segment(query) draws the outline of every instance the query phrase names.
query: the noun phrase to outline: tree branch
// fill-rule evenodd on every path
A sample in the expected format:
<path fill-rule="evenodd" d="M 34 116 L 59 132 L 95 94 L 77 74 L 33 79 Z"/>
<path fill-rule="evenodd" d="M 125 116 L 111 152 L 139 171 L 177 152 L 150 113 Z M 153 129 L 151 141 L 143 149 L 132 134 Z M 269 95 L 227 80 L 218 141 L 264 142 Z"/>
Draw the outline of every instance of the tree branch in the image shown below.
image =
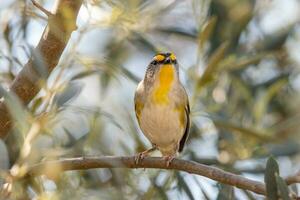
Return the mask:
<path fill-rule="evenodd" d="M 40 10 L 46 15 L 49 17 L 52 16 L 52 13 L 47 10 L 44 8 L 38 3 L 34 0 L 31 0 L 34 6 L 38 8 Z"/>
<path fill-rule="evenodd" d="M 141 161 L 137 165 L 135 162 L 135 157 L 124 157 L 106 156 L 101 157 L 89 157 L 69 158 L 63 159 L 56 161 L 49 161 L 37 164 L 29 168 L 28 172 L 28 176 L 36 176 L 44 174 L 47 175 L 55 173 L 59 173 L 60 171 L 77 170 L 81 170 L 97 168 L 148 168 L 167 169 L 171 169 L 183 171 L 194 174 L 200 175 L 209 178 L 218 182 L 237 187 L 241 189 L 248 190 L 256 193 L 265 195 L 265 185 L 261 182 L 256 181 L 248 179 L 242 176 L 238 175 L 219 169 L 215 167 L 204 165 L 193 161 L 189 161 L 180 159 L 175 159 L 171 162 L 169 166 L 166 165 L 166 161 L 160 157 L 147 157 Z M 54 172 L 54 170 L 58 170 Z"/>
<path fill-rule="evenodd" d="M 300 183 L 300 171 L 295 174 L 287 177 L 286 176 L 285 180 L 288 186 L 289 185 L 297 183 Z"/>
<path fill-rule="evenodd" d="M 30 59 L 17 76 L 10 87 L 9 90 L 15 93 L 25 105 L 29 103 L 39 91 L 41 87 L 41 81 L 47 78 L 52 70 L 56 67 L 73 31 L 76 30 L 76 19 L 83 0 L 57 0 L 54 8 L 53 14 L 50 15 L 48 19 L 48 24 L 44 31 L 42 36 Z M 0 138 L 4 138 L 9 131 L 12 125 L 11 116 L 10 118 L 9 112 L 5 105 L 5 100 L 0 100 Z"/>

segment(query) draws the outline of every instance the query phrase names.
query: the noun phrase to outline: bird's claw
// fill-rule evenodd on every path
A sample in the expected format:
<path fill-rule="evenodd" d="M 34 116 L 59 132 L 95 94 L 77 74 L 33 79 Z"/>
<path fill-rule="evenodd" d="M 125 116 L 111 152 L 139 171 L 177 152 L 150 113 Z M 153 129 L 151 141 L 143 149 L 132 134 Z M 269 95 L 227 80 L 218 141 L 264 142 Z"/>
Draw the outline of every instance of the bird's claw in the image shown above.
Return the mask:
<path fill-rule="evenodd" d="M 144 152 L 140 152 L 142 153 L 138 153 L 135 157 L 135 164 L 139 164 L 139 162 L 143 160 L 146 156 L 147 154 Z"/>
<path fill-rule="evenodd" d="M 165 156 L 164 159 L 166 162 L 167 167 L 169 167 L 171 163 L 175 157 L 176 156 L 172 155 L 170 156 Z"/>
<path fill-rule="evenodd" d="M 155 150 L 156 150 L 156 146 L 154 144 L 153 147 L 145 151 L 138 153 L 135 157 L 135 164 L 137 164 L 142 160 L 151 152 Z"/>

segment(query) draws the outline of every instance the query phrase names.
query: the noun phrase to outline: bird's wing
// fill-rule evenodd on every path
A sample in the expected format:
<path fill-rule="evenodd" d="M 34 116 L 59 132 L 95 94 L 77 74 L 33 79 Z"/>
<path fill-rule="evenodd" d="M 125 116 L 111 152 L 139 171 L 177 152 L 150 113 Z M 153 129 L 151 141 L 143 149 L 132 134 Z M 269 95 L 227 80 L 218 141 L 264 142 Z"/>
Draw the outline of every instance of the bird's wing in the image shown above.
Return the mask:
<path fill-rule="evenodd" d="M 143 98 L 142 94 L 144 90 L 143 81 L 141 81 L 138 86 L 135 93 L 134 99 L 135 111 L 138 122 L 140 125 L 140 115 L 142 110 L 144 106 L 144 96 Z"/>
<path fill-rule="evenodd" d="M 189 117 L 190 111 L 189 103 L 187 100 L 187 105 L 185 107 L 186 122 L 184 134 L 180 141 L 179 146 L 179 147 L 178 151 L 181 152 L 182 152 L 183 149 L 186 141 L 188 137 L 189 133 L 190 125 L 190 115 Z"/>

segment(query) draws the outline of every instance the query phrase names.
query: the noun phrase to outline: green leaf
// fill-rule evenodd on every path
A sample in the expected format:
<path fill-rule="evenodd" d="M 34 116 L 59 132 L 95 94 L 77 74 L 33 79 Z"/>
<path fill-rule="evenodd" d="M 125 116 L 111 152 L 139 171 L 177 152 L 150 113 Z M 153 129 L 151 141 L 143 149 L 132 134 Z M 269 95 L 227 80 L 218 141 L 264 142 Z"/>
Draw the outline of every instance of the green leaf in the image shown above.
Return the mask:
<path fill-rule="evenodd" d="M 66 103 L 70 101 L 79 95 L 83 87 L 83 84 L 78 82 L 70 82 L 62 92 L 58 94 L 54 97 L 54 101 L 58 107 L 60 107 L 64 105 Z"/>
<path fill-rule="evenodd" d="M 277 163 L 275 159 L 271 156 L 268 160 L 266 165 L 266 169 L 264 179 L 265 180 L 267 196 L 268 200 L 277 200 L 279 199 L 278 194 L 278 190 L 276 182 L 276 174 L 278 177 L 279 173 L 279 168 Z"/>
<path fill-rule="evenodd" d="M 280 193 L 280 195 L 282 199 L 283 200 L 291 200 L 289 196 L 289 191 L 286 183 L 280 176 L 276 175 L 276 181 L 278 189 Z"/>

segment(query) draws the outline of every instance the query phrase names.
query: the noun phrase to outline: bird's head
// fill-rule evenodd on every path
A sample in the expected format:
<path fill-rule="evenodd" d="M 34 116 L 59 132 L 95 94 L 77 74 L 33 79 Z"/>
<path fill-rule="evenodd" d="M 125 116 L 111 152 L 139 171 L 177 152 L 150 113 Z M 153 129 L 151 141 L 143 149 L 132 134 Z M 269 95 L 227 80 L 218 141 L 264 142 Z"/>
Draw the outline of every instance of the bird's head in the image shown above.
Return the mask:
<path fill-rule="evenodd" d="M 178 66 L 176 56 L 172 53 L 167 52 L 169 53 L 159 53 L 154 56 L 152 60 L 148 66 L 145 78 L 146 80 L 153 81 L 158 79 L 162 82 L 168 82 L 174 80 L 175 78 L 178 79 Z"/>

